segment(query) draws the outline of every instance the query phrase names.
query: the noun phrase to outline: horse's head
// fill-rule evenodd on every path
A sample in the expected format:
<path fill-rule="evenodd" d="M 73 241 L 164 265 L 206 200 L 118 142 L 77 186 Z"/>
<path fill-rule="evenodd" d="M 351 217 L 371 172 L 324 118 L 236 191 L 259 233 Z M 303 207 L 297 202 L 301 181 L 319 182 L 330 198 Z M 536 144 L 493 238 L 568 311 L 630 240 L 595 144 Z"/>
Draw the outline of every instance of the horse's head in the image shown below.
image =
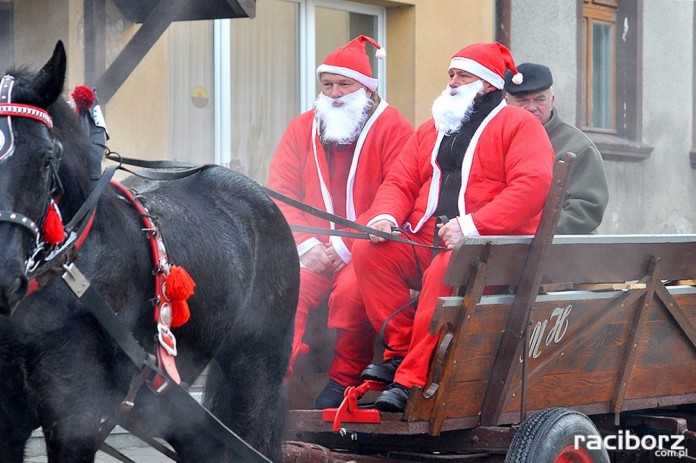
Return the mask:
<path fill-rule="evenodd" d="M 66 68 L 66 56 L 62 42 L 58 42 L 51 58 L 37 74 L 31 74 L 24 70 L 13 71 L 5 76 L 0 83 L 0 313 L 8 313 L 14 304 L 26 294 L 28 283 L 26 275 L 27 262 L 45 240 L 43 229 L 48 211 L 52 200 L 59 200 L 61 188 L 58 172 L 62 151 L 61 145 L 55 138 L 52 119 L 47 110 L 58 98 L 63 90 Z"/>

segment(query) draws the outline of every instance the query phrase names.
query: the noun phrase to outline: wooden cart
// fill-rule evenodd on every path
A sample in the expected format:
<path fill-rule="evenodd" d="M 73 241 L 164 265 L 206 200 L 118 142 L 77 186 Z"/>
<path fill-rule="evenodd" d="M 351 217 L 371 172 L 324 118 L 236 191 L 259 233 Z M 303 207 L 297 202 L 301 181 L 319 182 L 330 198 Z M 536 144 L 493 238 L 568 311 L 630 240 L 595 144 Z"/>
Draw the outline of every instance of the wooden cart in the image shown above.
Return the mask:
<path fill-rule="evenodd" d="M 327 378 L 321 370 L 327 359 L 307 358 L 293 378 L 287 452 L 287 461 L 423 461 L 469 462 L 474 461 L 558 462 L 581 461 L 695 461 L 695 454 L 696 391 L 696 235 L 553 236 L 553 225 L 544 229 L 544 220 L 536 237 L 484 237 L 462 241 L 453 252 L 445 283 L 454 287 L 453 296 L 440 298 L 430 330 L 440 335 L 425 388 L 414 388 L 404 414 L 382 413 L 356 406 L 355 401 L 370 402 L 375 392 L 349 389 L 353 396 L 336 411 L 311 410 L 311 401 Z M 313 351 L 330 351 L 330 345 L 313 346 Z"/>

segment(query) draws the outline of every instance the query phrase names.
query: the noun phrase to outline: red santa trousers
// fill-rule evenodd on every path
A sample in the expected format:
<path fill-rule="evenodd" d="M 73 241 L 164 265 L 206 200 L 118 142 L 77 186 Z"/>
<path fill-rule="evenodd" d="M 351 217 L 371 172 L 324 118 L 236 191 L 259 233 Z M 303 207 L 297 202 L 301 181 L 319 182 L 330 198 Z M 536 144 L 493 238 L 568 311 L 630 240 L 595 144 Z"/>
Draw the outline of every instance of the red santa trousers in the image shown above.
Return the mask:
<path fill-rule="evenodd" d="M 329 370 L 329 377 L 343 386 L 353 386 L 361 383 L 360 372 L 373 360 L 375 332 L 367 318 L 352 263 L 335 275 L 318 274 L 306 268 L 301 268 L 300 289 L 299 298 L 295 320 L 295 327 L 289 371 L 291 375 L 297 356 L 308 352 L 308 346 L 302 342 L 310 312 L 328 300 L 329 309 L 328 328 L 337 328 L 333 362 Z"/>
<path fill-rule="evenodd" d="M 383 243 L 356 242 L 353 248 L 353 261 L 368 316 L 376 331 L 380 330 L 385 321 L 394 311 L 408 303 L 410 299 L 410 289 L 421 289 L 417 311 L 410 307 L 389 320 L 384 335 L 386 343 L 393 350 L 385 350 L 384 360 L 398 356 L 405 357 L 394 380 L 410 388 L 413 384 L 424 385 L 427 375 L 429 362 L 439 336 L 429 334 L 428 330 L 438 296 L 451 294 L 451 288 L 442 284 L 451 252 L 441 252 L 433 258 L 433 250 L 423 247 L 413 247 L 399 243 L 388 241 Z M 419 232 L 407 237 L 414 241 L 425 244 L 433 245 L 435 218 L 427 222 Z M 423 273 L 421 281 L 419 266 Z"/>

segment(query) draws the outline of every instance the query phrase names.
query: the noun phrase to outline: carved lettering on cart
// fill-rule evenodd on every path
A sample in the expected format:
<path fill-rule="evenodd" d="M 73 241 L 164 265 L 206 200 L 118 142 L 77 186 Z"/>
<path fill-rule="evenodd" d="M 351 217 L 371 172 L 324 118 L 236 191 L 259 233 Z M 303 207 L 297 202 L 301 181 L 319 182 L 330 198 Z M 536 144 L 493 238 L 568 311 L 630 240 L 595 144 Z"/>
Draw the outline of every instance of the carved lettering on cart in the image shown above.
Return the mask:
<path fill-rule="evenodd" d="M 562 340 L 568 329 L 568 317 L 572 310 L 572 304 L 562 308 L 555 308 L 549 318 L 542 321 L 537 322 L 529 338 L 529 356 L 535 359 L 542 355 L 543 347 L 552 344 L 557 344 Z"/>

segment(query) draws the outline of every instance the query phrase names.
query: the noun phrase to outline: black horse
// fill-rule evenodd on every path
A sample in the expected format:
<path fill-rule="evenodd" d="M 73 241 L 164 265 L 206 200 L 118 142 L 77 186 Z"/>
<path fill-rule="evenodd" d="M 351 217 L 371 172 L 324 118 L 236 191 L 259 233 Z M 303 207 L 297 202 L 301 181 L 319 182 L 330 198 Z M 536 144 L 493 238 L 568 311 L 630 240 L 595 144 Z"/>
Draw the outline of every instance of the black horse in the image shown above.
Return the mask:
<path fill-rule="evenodd" d="M 272 461 L 279 461 L 286 406 L 283 381 L 288 361 L 299 281 L 298 259 L 291 232 L 280 211 L 255 182 L 226 168 L 210 167 L 183 179 L 157 181 L 127 180 L 159 227 L 171 264 L 184 267 L 196 282 L 195 294 L 188 300 L 192 317 L 184 326 L 173 329 L 179 347 L 176 361 L 182 382 L 191 384 L 208 364 L 210 367 L 203 399 L 210 412 Z M 0 387 L 0 462 L 22 462 L 25 443 L 33 428 L 41 426 L 45 435 L 49 462 L 93 462 L 97 448 L 97 431 L 101 421 L 123 400 L 138 369 L 59 276 L 28 295 L 26 264 L 37 246 L 31 226 L 4 219 L 0 223 Z M 13 70 L 12 103 L 48 112 L 54 125 L 31 117 L 0 117 L 0 121 L 10 121 L 13 149 L 0 154 L 0 210 L 33 220 L 40 231 L 52 192 L 60 184 L 57 199 L 64 224 L 69 222 L 86 200 L 92 188 L 87 170 L 90 142 L 73 110 L 62 97 L 67 60 L 61 41 L 46 65 L 35 75 L 24 69 Z M 152 353 L 157 330 L 153 318 L 153 258 L 141 216 L 116 188 L 108 186 L 98 201 L 94 223 L 74 263 L 144 348 Z M 233 460 L 228 449 L 185 416 L 178 416 L 167 401 L 143 387 L 138 394 L 136 408 L 139 423 L 171 443 L 181 461 L 201 463 Z"/>

